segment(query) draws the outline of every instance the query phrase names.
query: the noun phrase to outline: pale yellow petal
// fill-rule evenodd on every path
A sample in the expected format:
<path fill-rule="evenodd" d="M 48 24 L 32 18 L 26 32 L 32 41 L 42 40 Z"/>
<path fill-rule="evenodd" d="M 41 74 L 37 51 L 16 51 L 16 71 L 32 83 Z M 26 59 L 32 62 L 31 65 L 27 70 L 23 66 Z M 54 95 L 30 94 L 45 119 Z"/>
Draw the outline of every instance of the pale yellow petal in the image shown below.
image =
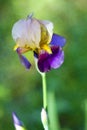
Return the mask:
<path fill-rule="evenodd" d="M 40 21 L 42 20 L 39 21 L 46 27 L 48 32 L 49 32 L 50 37 L 52 38 L 53 30 L 53 23 L 49 21 L 45 20 Z"/>
<path fill-rule="evenodd" d="M 31 21 L 30 25 L 27 20 L 27 22 L 28 27 L 27 25 L 28 29 L 27 27 L 28 34 L 28 44 L 31 46 L 39 47 L 39 43 L 41 38 L 41 33 L 40 24 L 37 20 L 33 18 Z"/>

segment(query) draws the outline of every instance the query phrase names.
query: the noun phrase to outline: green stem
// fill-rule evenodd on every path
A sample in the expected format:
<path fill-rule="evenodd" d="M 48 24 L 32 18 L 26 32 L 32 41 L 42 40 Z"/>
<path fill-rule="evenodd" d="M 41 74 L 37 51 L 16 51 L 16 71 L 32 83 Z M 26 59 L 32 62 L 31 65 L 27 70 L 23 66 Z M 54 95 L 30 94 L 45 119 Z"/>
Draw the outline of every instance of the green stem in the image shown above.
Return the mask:
<path fill-rule="evenodd" d="M 87 130 L 87 100 L 86 98 L 84 102 L 85 106 L 85 130 Z"/>
<path fill-rule="evenodd" d="M 50 121 L 50 130 L 58 130 L 62 129 L 60 128 L 60 124 L 58 116 L 56 103 L 55 99 L 55 95 L 54 91 L 48 91 L 48 113 Z"/>
<path fill-rule="evenodd" d="M 46 85 L 46 75 L 47 74 L 43 73 L 40 75 L 42 76 L 42 80 L 43 92 L 43 106 L 45 110 L 47 106 L 47 92 L 46 88 L 47 90 Z"/>
<path fill-rule="evenodd" d="M 38 68 L 37 63 L 37 59 L 35 57 L 35 65 L 37 70 L 41 76 L 42 77 L 42 81 L 43 93 L 43 108 L 46 109 L 47 105 L 47 97 L 46 84 L 46 74 L 41 72 Z"/>

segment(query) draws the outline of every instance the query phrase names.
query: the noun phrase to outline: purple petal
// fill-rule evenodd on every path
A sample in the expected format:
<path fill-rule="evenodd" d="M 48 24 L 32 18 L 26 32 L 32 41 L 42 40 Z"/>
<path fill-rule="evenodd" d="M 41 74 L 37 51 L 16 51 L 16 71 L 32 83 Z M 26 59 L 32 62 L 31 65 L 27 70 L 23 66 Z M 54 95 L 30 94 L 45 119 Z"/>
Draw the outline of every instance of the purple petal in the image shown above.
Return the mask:
<path fill-rule="evenodd" d="M 59 35 L 55 34 L 53 34 L 52 39 L 50 44 L 56 46 L 64 47 L 63 46 L 65 45 L 66 41 L 67 40 L 63 37 Z"/>
<path fill-rule="evenodd" d="M 51 68 L 49 61 L 50 55 L 46 52 L 42 53 L 44 54 L 40 54 L 38 61 L 38 67 L 41 72 L 46 72 L 50 70 Z"/>
<path fill-rule="evenodd" d="M 58 47 L 52 47 L 52 50 L 53 54 L 52 54 L 50 59 L 51 67 L 52 68 L 56 69 L 57 68 L 58 68 L 63 64 L 64 60 L 64 50 L 63 52 L 62 48 Z"/>
<path fill-rule="evenodd" d="M 27 58 L 20 54 L 19 57 L 22 64 L 23 65 L 27 68 L 25 69 L 30 69 L 31 65 L 29 61 L 28 62 Z"/>
<path fill-rule="evenodd" d="M 14 112 L 12 114 L 14 125 L 23 126 L 23 124 L 18 118 Z"/>
<path fill-rule="evenodd" d="M 16 50 L 16 51 L 20 56 L 21 52 L 21 48 L 18 47 Z"/>
<path fill-rule="evenodd" d="M 24 57 L 21 53 L 21 48 L 17 48 L 17 50 L 16 51 L 19 57 L 22 64 L 23 65 L 27 68 L 25 69 L 30 69 L 31 65 L 29 61 L 28 61 L 26 57 Z"/>
<path fill-rule="evenodd" d="M 51 49 L 52 49 L 52 54 L 49 54 L 46 52 L 41 53 L 38 60 L 38 67 L 41 72 L 47 72 L 53 68 L 55 69 L 60 67 L 64 61 L 64 51 L 63 53 L 62 48 L 53 46 Z"/>

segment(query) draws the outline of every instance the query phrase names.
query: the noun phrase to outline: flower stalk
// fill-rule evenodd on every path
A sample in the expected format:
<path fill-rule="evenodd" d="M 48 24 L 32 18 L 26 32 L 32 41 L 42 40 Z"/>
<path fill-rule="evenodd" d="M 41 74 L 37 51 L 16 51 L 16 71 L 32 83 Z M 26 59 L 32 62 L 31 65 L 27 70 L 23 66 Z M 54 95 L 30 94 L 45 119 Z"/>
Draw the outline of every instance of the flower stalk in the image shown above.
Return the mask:
<path fill-rule="evenodd" d="M 86 98 L 84 102 L 85 114 L 85 130 L 87 130 L 87 100 Z"/>
<path fill-rule="evenodd" d="M 47 91 L 46 78 L 46 73 L 42 73 L 40 72 L 42 78 L 42 82 L 43 92 L 43 107 L 41 113 L 41 119 L 44 129 L 45 130 L 49 130 L 48 125 L 48 118 L 46 110 L 47 106 Z"/>
<path fill-rule="evenodd" d="M 43 92 L 43 108 L 46 109 L 47 105 L 47 93 L 46 80 L 46 73 L 41 73 L 42 79 Z"/>

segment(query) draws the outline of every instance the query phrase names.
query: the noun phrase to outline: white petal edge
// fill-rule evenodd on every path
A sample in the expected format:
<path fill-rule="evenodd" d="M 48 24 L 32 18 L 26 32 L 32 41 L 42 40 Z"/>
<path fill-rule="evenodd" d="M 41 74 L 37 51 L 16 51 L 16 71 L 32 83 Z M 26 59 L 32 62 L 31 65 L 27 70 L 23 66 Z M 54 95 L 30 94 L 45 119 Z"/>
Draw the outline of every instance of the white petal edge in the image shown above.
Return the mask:
<path fill-rule="evenodd" d="M 21 37 L 25 31 L 25 36 L 26 34 L 26 21 L 23 19 L 20 20 L 14 24 L 13 28 L 12 29 L 12 36 L 15 41 L 19 38 L 21 38 Z"/>

